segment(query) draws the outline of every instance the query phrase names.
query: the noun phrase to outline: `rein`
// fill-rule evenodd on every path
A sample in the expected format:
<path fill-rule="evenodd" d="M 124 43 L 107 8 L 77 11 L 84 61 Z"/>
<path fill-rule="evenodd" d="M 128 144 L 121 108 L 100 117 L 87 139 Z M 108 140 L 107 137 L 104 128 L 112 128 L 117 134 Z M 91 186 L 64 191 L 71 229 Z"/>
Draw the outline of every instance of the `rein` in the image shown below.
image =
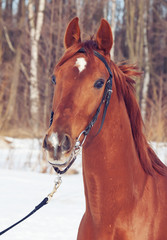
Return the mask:
<path fill-rule="evenodd" d="M 85 129 L 81 132 L 76 140 L 76 144 L 75 144 L 73 152 L 70 158 L 69 163 L 65 169 L 61 170 L 53 164 L 51 163 L 50 163 L 53 167 L 57 174 L 63 174 L 69 169 L 76 159 L 76 158 L 90 131 L 96 122 L 100 112 L 102 104 L 105 104 L 103 112 L 103 114 L 100 127 L 96 135 L 97 136 L 101 130 L 103 126 L 107 110 L 108 106 L 109 105 L 112 92 L 112 80 L 113 76 L 110 68 L 107 62 L 103 56 L 98 52 L 94 50 L 93 51 L 94 55 L 102 61 L 107 69 L 108 73 L 109 73 L 109 77 L 107 80 L 105 87 L 103 96 L 98 108 L 97 109 L 95 114 L 90 122 Z M 53 110 L 51 113 L 50 122 L 50 126 L 52 125 L 54 114 Z M 84 48 L 80 48 L 77 52 L 78 53 L 86 53 L 86 51 Z M 81 143 L 80 138 L 81 137 L 83 133 L 84 137 Z"/>

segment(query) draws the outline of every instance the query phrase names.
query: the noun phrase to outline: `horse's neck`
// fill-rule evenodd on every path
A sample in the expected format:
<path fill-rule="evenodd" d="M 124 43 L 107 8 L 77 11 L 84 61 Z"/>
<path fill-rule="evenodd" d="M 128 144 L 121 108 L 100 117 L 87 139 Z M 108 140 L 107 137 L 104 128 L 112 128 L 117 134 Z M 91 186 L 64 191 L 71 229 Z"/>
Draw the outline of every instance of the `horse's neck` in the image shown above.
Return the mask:
<path fill-rule="evenodd" d="M 107 115 L 101 134 L 100 134 L 87 143 L 83 151 L 83 170 L 87 207 L 97 219 L 102 215 L 109 213 L 114 209 L 118 210 L 125 204 L 132 204 L 135 198 L 139 198 L 143 190 L 146 176 L 140 164 L 132 135 L 129 120 L 125 108 L 119 109 L 114 108 L 109 110 L 111 115 Z M 109 208 L 113 209 L 110 211 Z"/>

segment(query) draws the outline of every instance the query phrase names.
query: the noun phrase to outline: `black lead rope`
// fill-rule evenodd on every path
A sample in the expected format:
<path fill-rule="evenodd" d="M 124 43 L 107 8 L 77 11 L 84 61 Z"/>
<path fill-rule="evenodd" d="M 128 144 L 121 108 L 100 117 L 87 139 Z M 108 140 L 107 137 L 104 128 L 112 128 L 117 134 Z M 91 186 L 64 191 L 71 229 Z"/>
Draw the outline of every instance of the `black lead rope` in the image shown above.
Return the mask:
<path fill-rule="evenodd" d="M 0 232 L 0 236 L 7 232 L 8 231 L 22 222 L 28 218 L 36 212 L 41 208 L 47 204 L 48 204 L 49 200 L 53 197 L 54 193 L 56 192 L 59 187 L 61 183 L 61 178 L 58 174 L 58 177 L 56 181 L 55 180 L 55 184 L 53 189 L 51 193 L 46 197 L 35 207 L 33 211 L 30 212 L 30 213 L 20 220 L 6 229 Z"/>
<path fill-rule="evenodd" d="M 33 211 L 30 212 L 30 213 L 20 220 L 6 229 L 0 232 L 0 236 L 1 235 L 8 231 L 17 225 L 25 220 L 32 215 L 42 207 L 48 203 L 49 198 L 47 197 L 45 198 L 44 198 L 40 204 L 35 207 Z"/>

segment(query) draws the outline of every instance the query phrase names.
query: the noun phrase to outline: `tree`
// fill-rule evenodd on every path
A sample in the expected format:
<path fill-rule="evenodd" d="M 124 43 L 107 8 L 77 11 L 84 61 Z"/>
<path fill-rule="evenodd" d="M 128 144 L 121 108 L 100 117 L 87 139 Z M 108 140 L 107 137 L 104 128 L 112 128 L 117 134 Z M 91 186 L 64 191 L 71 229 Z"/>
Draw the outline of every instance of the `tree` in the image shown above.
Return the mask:
<path fill-rule="evenodd" d="M 39 0 L 39 2 L 38 9 L 36 9 L 37 13 L 36 25 L 35 22 L 35 15 L 34 8 L 35 10 L 35 5 L 33 0 L 29 0 L 28 7 L 28 12 L 30 29 L 31 49 L 31 53 L 30 72 L 30 100 L 31 104 L 30 109 L 32 119 L 33 127 L 34 125 L 34 130 L 37 134 L 38 128 L 38 124 L 39 102 L 40 104 L 39 98 L 38 79 L 37 73 L 38 67 L 38 44 L 40 36 L 43 23 L 44 15 L 45 4 L 45 0 Z"/>
<path fill-rule="evenodd" d="M 116 8 L 117 0 L 112 0 L 111 11 L 111 26 L 113 37 L 113 45 L 110 52 L 111 58 L 113 61 L 114 59 L 114 54 L 115 40 L 116 23 L 116 18 L 115 20 L 116 16 Z"/>
<path fill-rule="evenodd" d="M 83 34 L 82 39 L 88 39 L 88 38 L 93 36 L 93 35 L 97 30 L 97 26 L 99 25 L 101 18 L 105 17 L 104 16 L 104 12 L 103 10 L 105 2 L 106 1 L 101 1 L 97 0 L 93 1 L 85 0 L 84 2 L 83 0 L 83 5 L 82 7 L 83 11 L 81 12 L 80 19 L 80 24 L 82 31 Z"/>
<path fill-rule="evenodd" d="M 150 62 L 149 57 L 148 40 L 147 31 L 148 15 L 148 11 L 147 4 L 145 4 L 144 7 L 144 16 L 143 14 L 144 20 L 143 37 L 144 44 L 143 48 L 144 54 L 144 76 L 142 92 L 141 107 L 141 112 L 144 123 L 145 122 L 147 107 L 147 105 L 148 89 L 150 82 Z"/>
<path fill-rule="evenodd" d="M 20 69 L 21 57 L 22 50 L 21 49 L 21 45 L 23 33 L 23 29 L 25 14 L 25 2 L 21 0 L 19 0 L 19 4 L 17 16 L 18 21 L 18 25 L 17 34 L 15 34 L 15 38 L 17 39 L 17 45 L 16 50 L 14 47 L 11 42 L 9 35 L 6 28 L 4 28 L 5 33 L 6 37 L 6 42 L 7 40 L 10 50 L 15 54 L 14 61 L 14 65 L 12 77 L 12 81 L 10 87 L 10 92 L 8 102 L 6 107 L 5 112 L 2 117 L 1 122 L 0 128 L 7 128 L 9 123 L 10 122 L 17 118 L 17 109 L 16 105 L 17 99 L 17 95 L 19 80 Z M 10 4 L 12 4 L 11 1 Z"/>

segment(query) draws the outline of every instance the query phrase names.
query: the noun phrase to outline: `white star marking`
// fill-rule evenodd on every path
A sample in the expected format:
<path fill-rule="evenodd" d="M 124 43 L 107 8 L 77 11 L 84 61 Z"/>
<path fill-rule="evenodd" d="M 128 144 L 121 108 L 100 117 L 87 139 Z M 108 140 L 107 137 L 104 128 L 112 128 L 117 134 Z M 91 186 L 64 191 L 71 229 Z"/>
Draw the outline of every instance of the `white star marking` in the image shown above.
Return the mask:
<path fill-rule="evenodd" d="M 75 64 L 76 68 L 77 66 L 80 73 L 86 68 L 87 63 L 85 59 L 86 58 L 81 57 L 79 59 L 78 57 Z"/>

